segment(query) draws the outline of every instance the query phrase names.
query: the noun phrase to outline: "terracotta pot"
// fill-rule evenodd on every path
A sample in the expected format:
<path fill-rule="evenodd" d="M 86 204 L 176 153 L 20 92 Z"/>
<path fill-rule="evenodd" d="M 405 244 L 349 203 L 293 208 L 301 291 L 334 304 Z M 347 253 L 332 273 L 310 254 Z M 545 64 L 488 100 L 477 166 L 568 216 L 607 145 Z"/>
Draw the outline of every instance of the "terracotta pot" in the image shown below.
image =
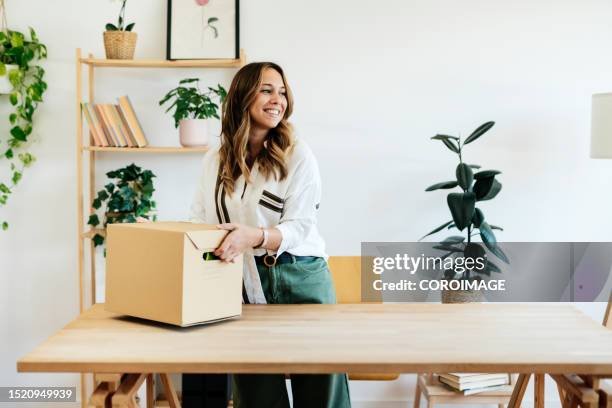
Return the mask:
<path fill-rule="evenodd" d="M 179 128 L 180 144 L 184 147 L 203 147 L 208 145 L 209 137 L 209 120 L 205 119 L 182 119 L 179 123 Z"/>
<path fill-rule="evenodd" d="M 103 33 L 106 56 L 107 59 L 133 59 L 137 38 L 137 33 L 125 31 L 106 31 Z"/>
<path fill-rule="evenodd" d="M 441 294 L 442 303 L 445 304 L 468 303 L 478 303 L 483 301 L 482 292 L 475 290 L 443 290 Z"/>
<path fill-rule="evenodd" d="M 9 94 L 12 92 L 13 88 L 12 84 L 10 82 L 8 77 L 9 73 L 12 69 L 18 69 L 18 65 L 12 64 L 5 64 L 6 70 L 5 75 L 0 76 L 0 94 Z"/>

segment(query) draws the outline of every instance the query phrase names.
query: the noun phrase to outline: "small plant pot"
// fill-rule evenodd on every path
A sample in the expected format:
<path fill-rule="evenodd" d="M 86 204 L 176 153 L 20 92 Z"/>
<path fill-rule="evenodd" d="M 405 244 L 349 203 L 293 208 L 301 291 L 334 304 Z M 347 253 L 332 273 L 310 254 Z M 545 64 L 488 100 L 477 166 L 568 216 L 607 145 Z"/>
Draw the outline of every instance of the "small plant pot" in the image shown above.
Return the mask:
<path fill-rule="evenodd" d="M 18 65 L 12 64 L 5 64 L 5 75 L 0 76 L 0 94 L 9 94 L 11 93 L 13 89 L 13 85 L 10 83 L 9 78 L 9 72 L 14 69 L 18 69 Z"/>
<path fill-rule="evenodd" d="M 103 34 L 106 56 L 107 59 L 133 59 L 137 38 L 137 33 L 125 31 L 105 31 Z"/>
<path fill-rule="evenodd" d="M 445 304 L 470 303 L 478 303 L 483 301 L 482 292 L 475 290 L 443 290 L 441 294 L 442 303 Z"/>
<path fill-rule="evenodd" d="M 208 145 L 209 137 L 209 120 L 205 119 L 182 119 L 179 123 L 179 128 L 180 144 L 184 147 L 204 147 Z"/>

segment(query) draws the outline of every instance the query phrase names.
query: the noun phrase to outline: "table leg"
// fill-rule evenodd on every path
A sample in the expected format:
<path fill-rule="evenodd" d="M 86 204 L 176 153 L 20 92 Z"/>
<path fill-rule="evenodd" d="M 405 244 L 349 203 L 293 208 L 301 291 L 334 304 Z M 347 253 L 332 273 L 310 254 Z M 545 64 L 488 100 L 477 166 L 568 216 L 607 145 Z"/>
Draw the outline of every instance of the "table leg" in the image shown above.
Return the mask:
<path fill-rule="evenodd" d="M 165 393 L 168 401 L 171 408 L 181 408 L 180 402 L 177 395 L 170 378 L 169 374 L 165 373 L 161 373 L 160 376 Z"/>
<path fill-rule="evenodd" d="M 507 408 L 519 408 L 521 404 L 531 374 L 520 374 L 516 383 L 509 403 Z"/>
<path fill-rule="evenodd" d="M 544 374 L 534 374 L 534 408 L 544 408 L 545 396 L 545 378 Z"/>
<path fill-rule="evenodd" d="M 146 379 L 147 393 L 147 408 L 154 408 L 155 398 L 155 391 L 154 374 L 148 374 Z"/>

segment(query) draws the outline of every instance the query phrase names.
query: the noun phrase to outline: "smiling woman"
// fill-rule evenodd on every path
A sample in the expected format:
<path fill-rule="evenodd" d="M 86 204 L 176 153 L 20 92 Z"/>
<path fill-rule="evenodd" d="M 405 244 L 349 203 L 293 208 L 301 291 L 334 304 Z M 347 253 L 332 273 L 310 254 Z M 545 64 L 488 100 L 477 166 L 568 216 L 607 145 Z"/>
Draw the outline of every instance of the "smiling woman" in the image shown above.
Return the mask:
<path fill-rule="evenodd" d="M 335 292 L 326 260 L 325 244 L 317 229 L 317 216 L 321 195 L 321 182 L 316 159 L 306 144 L 295 138 L 288 120 L 293 110 L 293 98 L 282 68 L 272 62 L 246 64 L 234 77 L 223 106 L 221 146 L 208 152 L 203 161 L 203 173 L 192 208 L 192 222 L 219 223 L 219 228 L 230 231 L 213 255 L 232 263 L 236 257 L 244 256 L 243 299 L 245 303 L 335 303 Z M 348 382 L 345 374 L 327 375 L 291 375 L 294 406 L 310 406 L 336 408 L 350 407 Z M 234 375 L 234 404 L 235 408 L 268 407 L 289 408 L 289 401 L 284 375 L 250 375 Z"/>

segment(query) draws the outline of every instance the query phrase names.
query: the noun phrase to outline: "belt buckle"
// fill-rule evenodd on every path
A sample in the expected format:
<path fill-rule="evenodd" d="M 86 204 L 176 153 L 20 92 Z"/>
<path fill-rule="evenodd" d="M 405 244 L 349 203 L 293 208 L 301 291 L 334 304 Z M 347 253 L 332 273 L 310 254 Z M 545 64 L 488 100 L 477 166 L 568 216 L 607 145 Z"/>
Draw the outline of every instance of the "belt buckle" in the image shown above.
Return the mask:
<path fill-rule="evenodd" d="M 273 255 L 266 254 L 263 259 L 263 263 L 269 268 L 270 268 L 276 265 L 277 261 L 277 258 Z"/>

